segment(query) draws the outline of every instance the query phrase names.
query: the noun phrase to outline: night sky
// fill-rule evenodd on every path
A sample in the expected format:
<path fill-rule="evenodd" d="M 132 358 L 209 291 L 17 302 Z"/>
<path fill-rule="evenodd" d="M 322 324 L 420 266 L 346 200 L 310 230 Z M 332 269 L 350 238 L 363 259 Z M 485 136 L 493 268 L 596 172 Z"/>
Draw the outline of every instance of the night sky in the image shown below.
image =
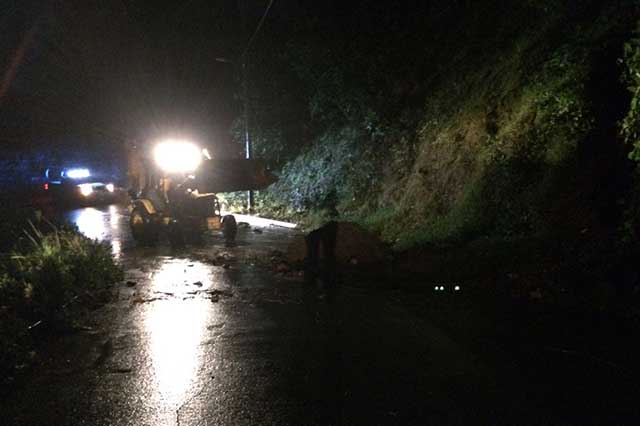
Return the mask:
<path fill-rule="evenodd" d="M 270 0 L 196 0 L 153 2 L 139 0 L 89 1 L 55 1 L 5 0 L 0 18 L 0 141 L 5 147 L 21 149 L 43 146 L 66 146 L 96 148 L 174 134 L 193 138 L 200 142 L 214 145 L 229 145 L 231 138 L 229 130 L 233 120 L 241 115 L 240 66 L 215 60 L 220 57 L 238 63 Z M 331 1 L 275 0 L 262 28 L 247 53 L 249 62 L 254 49 L 272 49 L 275 56 L 289 38 L 310 35 L 321 40 L 366 32 L 383 40 L 389 28 L 388 18 L 402 8 L 369 1 Z M 425 2 L 403 1 L 404 15 L 420 15 Z M 386 19 L 385 25 L 378 25 L 379 19 Z"/>
<path fill-rule="evenodd" d="M 53 144 L 96 145 L 149 137 L 169 132 L 217 142 L 227 142 L 230 123 L 239 112 L 234 94 L 238 92 L 237 68 L 233 64 L 217 62 L 215 57 L 237 60 L 268 3 L 262 1 L 193 1 L 171 2 L 119 1 L 58 1 L 48 2 L 19 0 L 6 3 L 0 21 L 0 58 L 2 81 L 0 96 L 0 120 L 2 144 L 24 148 L 28 145 Z"/>

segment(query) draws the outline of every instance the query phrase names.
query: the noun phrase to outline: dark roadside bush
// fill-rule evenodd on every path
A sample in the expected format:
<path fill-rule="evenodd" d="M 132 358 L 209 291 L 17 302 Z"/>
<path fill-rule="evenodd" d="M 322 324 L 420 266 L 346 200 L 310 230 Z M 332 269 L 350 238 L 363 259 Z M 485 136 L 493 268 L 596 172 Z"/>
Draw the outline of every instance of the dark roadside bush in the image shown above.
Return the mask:
<path fill-rule="evenodd" d="M 22 248 L 11 255 L 10 271 L 23 287 L 23 296 L 30 315 L 51 320 L 63 320 L 58 311 L 59 307 L 77 296 L 84 298 L 89 297 L 93 299 L 106 297 L 111 284 L 122 279 L 122 271 L 113 261 L 109 245 L 89 239 L 72 228 L 57 228 L 52 232 L 45 234 L 34 228 L 31 233 L 27 232 L 32 247 Z"/>
<path fill-rule="evenodd" d="M 114 261 L 108 244 L 89 239 L 73 228 L 67 226 L 57 227 L 49 224 L 31 225 L 23 231 L 24 239 L 16 241 L 13 250 L 4 254 L 0 263 L 0 344 L 3 349 L 0 356 L 0 371 L 5 378 L 11 377 L 16 369 L 27 364 L 36 339 L 36 333 L 54 333 L 65 329 L 90 308 L 106 301 L 111 293 L 111 285 L 121 280 L 123 276 L 121 269 Z"/>

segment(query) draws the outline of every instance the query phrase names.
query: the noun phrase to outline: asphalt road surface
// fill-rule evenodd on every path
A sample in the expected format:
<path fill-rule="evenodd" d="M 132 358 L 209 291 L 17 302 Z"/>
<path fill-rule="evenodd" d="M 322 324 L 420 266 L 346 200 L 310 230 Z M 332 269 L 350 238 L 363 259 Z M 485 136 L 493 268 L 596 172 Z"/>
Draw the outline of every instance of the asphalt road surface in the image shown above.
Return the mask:
<path fill-rule="evenodd" d="M 321 285 L 307 286 L 296 272 L 276 273 L 270 262 L 275 250 L 284 251 L 298 231 L 277 227 L 241 226 L 236 247 L 225 247 L 220 236 L 210 236 L 205 245 L 174 252 L 165 243 L 153 248 L 140 248 L 131 240 L 126 209 L 116 206 L 75 210 L 67 215 L 88 236 L 112 242 L 112 250 L 126 272 L 125 283 L 119 284 L 114 302 L 100 308 L 74 332 L 56 339 L 42 356 L 47 361 L 5 401 L 1 424 L 36 425 L 395 425 L 460 424 L 581 424 L 571 421 L 580 402 L 555 418 L 553 410 L 544 406 L 544 395 L 533 401 L 516 362 L 491 363 L 432 322 L 423 300 L 433 294 L 376 288 L 344 282 L 336 291 L 326 292 Z"/>

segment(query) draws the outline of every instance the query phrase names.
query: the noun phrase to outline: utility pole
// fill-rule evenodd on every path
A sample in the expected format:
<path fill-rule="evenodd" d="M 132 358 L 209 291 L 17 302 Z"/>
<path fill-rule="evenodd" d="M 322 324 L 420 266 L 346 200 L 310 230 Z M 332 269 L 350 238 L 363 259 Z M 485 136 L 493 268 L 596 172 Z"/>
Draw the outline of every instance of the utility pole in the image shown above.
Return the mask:
<path fill-rule="evenodd" d="M 247 160 L 252 159 L 252 147 L 249 123 L 250 108 L 249 97 L 249 78 L 248 53 L 266 18 L 275 0 L 270 0 L 255 30 L 249 39 L 244 49 L 240 55 L 240 59 L 234 62 L 224 58 L 215 58 L 219 62 L 229 63 L 237 65 L 239 61 L 241 67 L 242 87 L 244 102 L 243 109 L 245 149 L 245 157 Z M 254 213 L 254 194 L 252 190 L 247 191 L 247 209 L 248 213 Z M 238 6 L 241 13 L 244 18 L 244 27 L 247 28 L 247 10 L 243 12 L 242 1 L 238 0 Z"/>
<path fill-rule="evenodd" d="M 249 80 L 247 58 L 245 55 L 242 62 L 243 93 L 244 103 L 243 110 L 244 108 L 244 119 L 245 141 L 245 158 L 248 160 L 252 158 L 252 147 L 249 128 L 249 101 L 248 96 L 249 90 Z M 249 214 L 254 213 L 254 195 L 252 190 L 247 191 L 247 209 Z"/>
<path fill-rule="evenodd" d="M 233 61 L 223 57 L 216 57 L 215 61 L 222 63 L 229 64 L 235 67 L 236 71 L 240 66 L 241 87 L 243 103 L 244 140 L 245 148 L 245 158 L 249 160 L 253 158 L 252 151 L 252 146 L 250 134 L 249 115 L 249 109 L 250 105 L 248 96 L 249 92 L 249 80 L 247 56 L 243 55 L 238 62 Z M 254 194 L 252 190 L 248 190 L 247 193 L 247 213 L 254 213 Z"/>
<path fill-rule="evenodd" d="M 260 31 L 264 23 L 275 0 L 270 0 L 255 30 L 251 36 L 241 56 L 244 73 L 245 89 L 245 143 L 246 159 L 252 159 L 252 149 L 249 128 L 249 101 L 248 96 L 249 74 L 247 57 L 253 42 Z M 249 190 L 247 196 L 248 200 L 248 209 L 249 213 L 253 213 L 254 207 L 254 195 L 252 190 Z M 247 22 L 246 18 L 248 14 L 244 12 L 245 22 L 245 28 Z"/>

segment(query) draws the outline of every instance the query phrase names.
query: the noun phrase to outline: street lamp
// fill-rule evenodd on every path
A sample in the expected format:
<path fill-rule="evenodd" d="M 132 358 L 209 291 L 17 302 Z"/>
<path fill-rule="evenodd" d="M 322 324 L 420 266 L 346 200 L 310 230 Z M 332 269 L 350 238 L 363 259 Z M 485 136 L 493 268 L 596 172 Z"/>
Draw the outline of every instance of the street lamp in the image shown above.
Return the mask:
<path fill-rule="evenodd" d="M 248 72 L 247 61 L 243 58 L 241 65 L 242 69 L 242 81 L 243 103 L 244 101 L 243 110 L 244 131 L 245 147 L 245 159 L 252 159 L 252 147 L 249 130 L 249 113 L 248 90 Z M 249 213 L 253 213 L 254 203 L 254 195 L 252 190 L 247 191 L 247 208 Z M 223 57 L 216 57 L 215 59 L 217 62 L 229 64 L 237 66 L 236 62 Z"/>

